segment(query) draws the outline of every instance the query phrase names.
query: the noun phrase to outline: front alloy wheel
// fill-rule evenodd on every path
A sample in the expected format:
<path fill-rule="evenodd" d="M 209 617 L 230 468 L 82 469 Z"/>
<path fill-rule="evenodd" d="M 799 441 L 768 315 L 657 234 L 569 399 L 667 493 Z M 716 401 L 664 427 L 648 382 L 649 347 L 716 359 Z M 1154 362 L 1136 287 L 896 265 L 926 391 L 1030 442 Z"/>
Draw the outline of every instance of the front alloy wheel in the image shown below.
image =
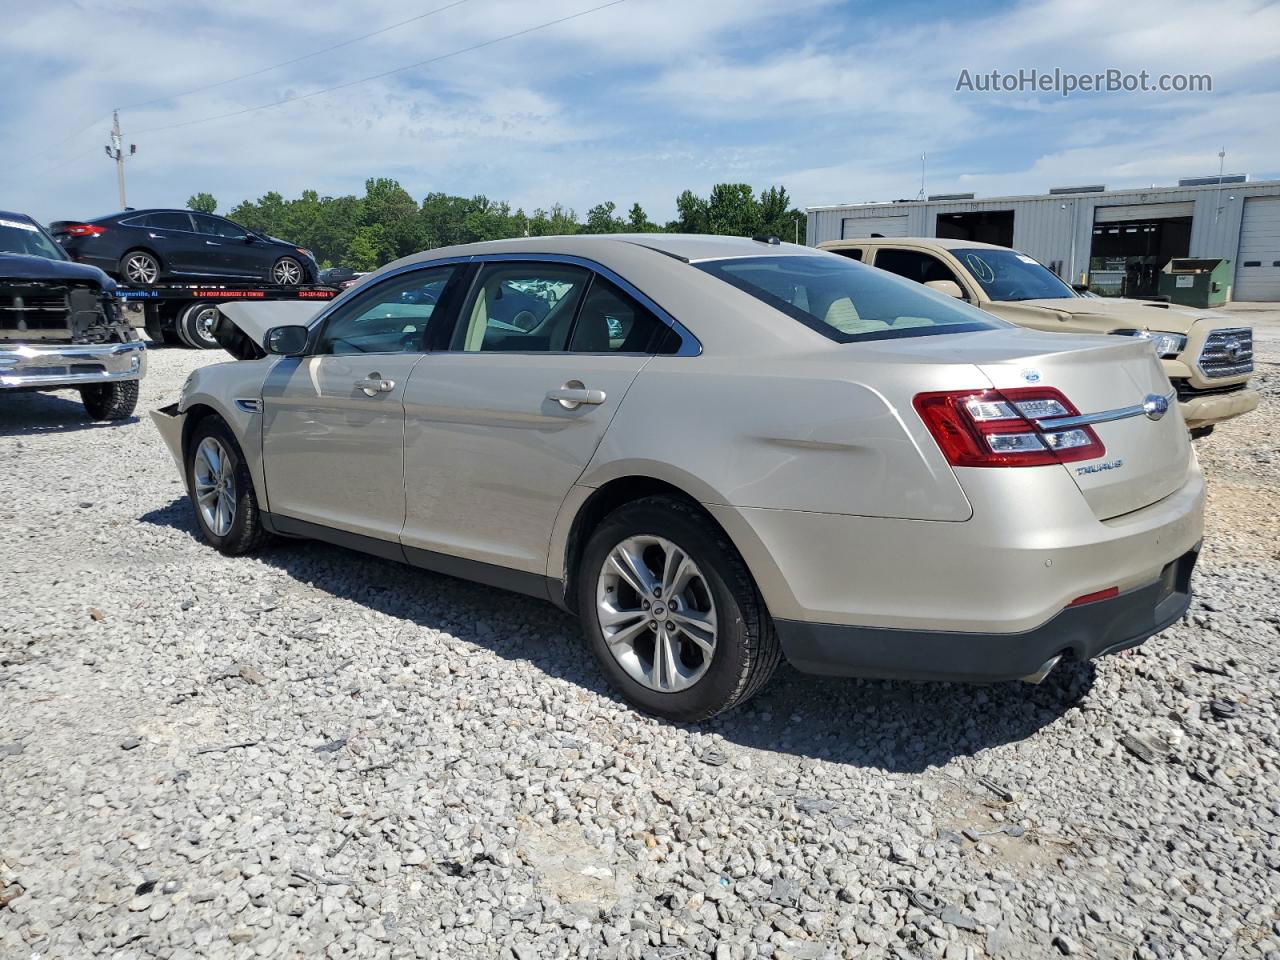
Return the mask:
<path fill-rule="evenodd" d="M 193 473 L 196 502 L 205 526 L 217 537 L 224 538 L 229 535 L 236 512 L 236 484 L 232 461 L 218 438 L 209 435 L 200 441 L 195 453 Z"/>
<path fill-rule="evenodd" d="M 628 676 L 649 689 L 665 693 L 683 690 L 699 681 L 709 668 L 716 650 L 716 609 L 708 584 L 696 563 L 672 541 L 658 536 L 632 536 L 618 544 L 606 558 L 597 583 L 597 617 L 609 651 Z"/>
<path fill-rule="evenodd" d="M 276 262 L 272 270 L 272 279 L 275 283 L 286 286 L 296 286 L 302 282 L 303 272 L 302 266 L 296 259 L 285 257 Z"/>

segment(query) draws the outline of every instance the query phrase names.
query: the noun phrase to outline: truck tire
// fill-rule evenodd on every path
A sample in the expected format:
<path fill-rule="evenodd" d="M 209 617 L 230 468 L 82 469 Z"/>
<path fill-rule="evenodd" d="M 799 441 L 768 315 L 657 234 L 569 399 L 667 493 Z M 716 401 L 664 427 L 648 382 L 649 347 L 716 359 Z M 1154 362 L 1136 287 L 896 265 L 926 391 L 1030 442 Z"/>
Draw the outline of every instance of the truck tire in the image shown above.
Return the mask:
<path fill-rule="evenodd" d="M 184 342 L 196 349 L 219 349 L 220 345 L 213 334 L 213 323 L 218 317 L 217 305 L 207 302 L 196 302 L 187 307 L 181 314 L 177 322 L 178 333 Z"/>
<path fill-rule="evenodd" d="M 121 420 L 129 418 L 134 412 L 138 400 L 139 383 L 135 380 L 90 385 L 80 388 L 82 402 L 91 420 L 100 421 Z"/>

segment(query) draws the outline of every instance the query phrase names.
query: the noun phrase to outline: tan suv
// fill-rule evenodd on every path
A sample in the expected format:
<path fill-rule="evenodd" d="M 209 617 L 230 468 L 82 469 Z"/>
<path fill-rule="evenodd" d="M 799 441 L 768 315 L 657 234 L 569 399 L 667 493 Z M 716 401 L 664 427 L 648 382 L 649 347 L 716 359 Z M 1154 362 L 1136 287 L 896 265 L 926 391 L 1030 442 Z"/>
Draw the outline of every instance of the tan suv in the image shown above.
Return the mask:
<path fill-rule="evenodd" d="M 1176 391 L 1183 416 L 1194 437 L 1207 435 L 1215 424 L 1250 411 L 1258 405 L 1258 394 L 1245 382 L 1253 369 L 1252 331 L 1219 314 L 1162 302 L 1104 298 L 1079 294 L 1035 259 L 1009 248 L 975 242 L 938 238 L 868 238 L 825 242 L 821 248 L 862 261 L 956 297 L 1020 326 L 1055 332 L 1116 334 L 1150 338 Z"/>

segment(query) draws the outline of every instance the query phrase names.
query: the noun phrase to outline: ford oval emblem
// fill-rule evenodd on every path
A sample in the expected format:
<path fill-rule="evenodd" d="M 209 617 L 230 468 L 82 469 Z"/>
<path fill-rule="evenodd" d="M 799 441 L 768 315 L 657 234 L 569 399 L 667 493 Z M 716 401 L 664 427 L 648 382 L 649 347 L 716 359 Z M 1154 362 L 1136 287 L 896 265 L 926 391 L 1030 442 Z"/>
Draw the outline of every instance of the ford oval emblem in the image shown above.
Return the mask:
<path fill-rule="evenodd" d="M 1041 379 L 1041 375 L 1039 371 L 1033 368 L 1023 369 L 1021 373 L 1024 380 L 1029 383 L 1038 383 Z"/>
<path fill-rule="evenodd" d="M 1169 406 L 1169 402 L 1166 397 L 1152 394 L 1147 396 L 1143 404 L 1143 411 L 1148 418 L 1153 421 L 1158 421 L 1168 412 Z"/>

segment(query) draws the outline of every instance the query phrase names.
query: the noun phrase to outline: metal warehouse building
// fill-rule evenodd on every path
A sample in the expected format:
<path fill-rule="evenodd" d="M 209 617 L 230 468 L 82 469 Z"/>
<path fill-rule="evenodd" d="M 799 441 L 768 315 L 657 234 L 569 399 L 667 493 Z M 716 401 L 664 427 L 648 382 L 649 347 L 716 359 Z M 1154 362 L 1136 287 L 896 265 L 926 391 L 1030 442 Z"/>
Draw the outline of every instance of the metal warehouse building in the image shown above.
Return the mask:
<path fill-rule="evenodd" d="M 921 200 L 808 207 L 807 241 L 814 245 L 828 240 L 876 236 L 942 237 L 975 240 L 1009 246 L 1034 257 L 1071 282 L 1085 282 L 1098 294 L 1142 297 L 1156 294 L 1159 272 L 1171 258 L 1227 258 L 1235 269 L 1231 300 L 1280 301 L 1280 181 L 1250 181 L 1243 175 L 1182 180 L 1177 187 L 1110 190 L 1101 185 L 1056 188 L 1043 195 L 975 199 L 972 194 L 937 195 Z"/>

